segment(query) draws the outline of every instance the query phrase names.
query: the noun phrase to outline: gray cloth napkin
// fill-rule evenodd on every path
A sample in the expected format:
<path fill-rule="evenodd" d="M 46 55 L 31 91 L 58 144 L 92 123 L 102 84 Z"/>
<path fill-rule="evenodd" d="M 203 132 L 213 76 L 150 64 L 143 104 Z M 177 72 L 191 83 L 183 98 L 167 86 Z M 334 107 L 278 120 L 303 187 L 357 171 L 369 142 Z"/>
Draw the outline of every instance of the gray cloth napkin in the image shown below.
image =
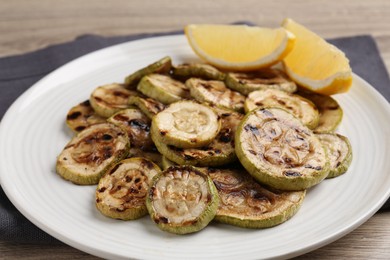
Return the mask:
<path fill-rule="evenodd" d="M 44 76 L 66 63 L 89 52 L 119 43 L 150 37 L 175 34 L 180 34 L 183 32 L 169 32 L 171 33 L 147 34 L 117 37 L 104 37 L 93 35 L 88 35 L 82 36 L 71 42 L 52 46 L 40 50 L 25 54 L 11 57 L 0 58 L 0 120 L 8 108 L 14 101 L 19 96 L 27 89 Z M 353 71 L 371 84 L 388 100 L 390 100 L 390 83 L 389 76 L 379 53 L 374 39 L 370 36 L 357 36 L 328 40 L 332 43 L 344 51 L 350 60 Z M 26 219 L 12 204 L 8 199 L 0 186 L 0 241 L 39 243 L 59 243 L 59 241 L 42 231 Z M 383 210 L 390 209 L 390 200 L 380 209 Z"/>

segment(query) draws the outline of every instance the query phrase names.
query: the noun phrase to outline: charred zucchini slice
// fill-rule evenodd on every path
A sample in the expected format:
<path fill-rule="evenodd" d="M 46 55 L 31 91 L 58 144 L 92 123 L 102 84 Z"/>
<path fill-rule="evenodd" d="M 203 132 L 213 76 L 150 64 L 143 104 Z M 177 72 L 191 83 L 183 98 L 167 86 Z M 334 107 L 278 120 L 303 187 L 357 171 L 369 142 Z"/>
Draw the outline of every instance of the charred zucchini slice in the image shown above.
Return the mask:
<path fill-rule="evenodd" d="M 107 172 L 100 180 L 95 193 L 96 199 L 96 208 L 104 215 L 111 218 L 125 220 L 130 220 L 137 219 L 148 214 L 145 201 L 153 177 L 161 171 L 159 167 L 151 161 L 144 158 L 132 158 L 120 161 L 108 170 Z"/>
<path fill-rule="evenodd" d="M 152 138 L 159 152 L 172 161 L 180 165 L 212 166 L 220 166 L 236 161 L 236 156 L 234 146 L 234 138 L 237 127 L 244 115 L 236 112 L 223 109 L 215 108 L 221 119 L 221 130 L 213 141 L 209 145 L 198 148 L 179 148 L 172 145 L 167 145 L 162 142 L 160 138 L 161 135 L 153 135 L 152 131 Z"/>
<path fill-rule="evenodd" d="M 165 105 L 152 98 L 143 97 L 137 96 L 131 96 L 129 99 L 129 105 L 133 105 L 137 107 L 150 119 L 155 115 L 165 109 Z"/>
<path fill-rule="evenodd" d="M 211 142 L 217 135 L 220 129 L 220 122 L 217 113 L 210 107 L 191 101 L 179 101 L 171 104 L 164 110 L 153 117 L 151 131 L 154 136 L 159 135 L 158 140 L 168 145 L 172 145 L 181 148 L 193 148 L 205 146 Z"/>
<path fill-rule="evenodd" d="M 225 83 L 223 81 L 209 80 L 204 80 L 196 78 L 191 78 L 186 81 L 186 86 L 190 89 L 190 93 L 192 97 L 196 100 L 200 102 L 204 102 L 216 105 L 216 106 L 233 110 L 240 112 L 243 112 L 244 108 L 245 96 L 244 96 L 238 92 L 233 91 L 226 87 Z"/>
<path fill-rule="evenodd" d="M 153 150 L 147 151 L 142 150 L 138 148 L 131 147 L 129 150 L 128 158 L 139 157 L 145 158 L 153 162 L 158 165 L 162 170 L 163 167 L 163 156 L 154 148 Z"/>
<path fill-rule="evenodd" d="M 130 75 L 125 78 L 125 83 L 126 87 L 131 89 L 135 89 L 140 80 L 145 76 L 153 73 L 164 74 L 168 74 L 170 71 L 172 66 L 172 62 L 170 57 L 167 56 L 137 71 Z"/>
<path fill-rule="evenodd" d="M 269 108 L 267 109 L 256 109 L 247 114 L 238 128 L 236 135 L 236 152 L 239 159 L 242 164 L 251 175 L 260 182 L 276 189 L 285 190 L 301 190 L 306 189 L 321 182 L 327 175 L 329 171 L 329 163 L 326 152 L 321 142 L 310 129 L 303 125 L 301 121 L 283 109 L 275 108 Z"/>
<path fill-rule="evenodd" d="M 288 77 L 285 73 L 280 70 L 276 69 L 266 69 L 258 71 L 246 73 L 242 72 L 232 72 L 227 74 L 225 81 L 228 87 L 241 93 L 247 95 L 251 92 L 257 90 L 265 89 L 269 89 L 269 88 L 282 90 L 291 93 L 296 92 L 297 88 L 296 84 L 291 80 Z"/>
<path fill-rule="evenodd" d="M 75 136 L 65 147 L 58 157 L 56 164 L 56 172 L 65 179 L 70 181 L 76 184 L 85 185 L 97 184 L 100 178 L 107 170 L 111 165 L 123 159 L 127 156 L 129 148 L 129 140 L 126 133 L 120 128 L 110 123 L 102 123 L 89 126 Z"/>
<path fill-rule="evenodd" d="M 319 113 L 317 107 L 309 100 L 297 95 L 274 89 L 269 89 L 265 90 L 260 90 L 251 92 L 248 96 L 245 102 L 245 111 L 248 112 L 258 107 L 262 108 L 269 107 L 278 107 L 286 110 L 291 113 L 302 121 L 305 125 L 311 129 L 315 128 L 318 124 L 319 120 Z"/>
<path fill-rule="evenodd" d="M 313 130 L 318 133 L 330 133 L 334 131 L 338 126 L 341 122 L 343 117 L 343 111 L 341 107 L 335 99 L 330 96 L 323 95 L 311 92 L 305 91 L 299 91 L 298 94 L 310 100 L 315 104 L 319 111 L 320 116 L 318 126 Z"/>
<path fill-rule="evenodd" d="M 115 113 L 121 110 L 129 107 L 128 100 L 130 96 L 136 96 L 139 94 L 135 91 L 129 90 L 123 86 L 125 85 L 113 83 L 115 84 L 110 84 L 98 87 L 91 94 L 90 99 L 90 103 L 93 108 L 97 114 L 103 117 L 110 117 Z"/>
<path fill-rule="evenodd" d="M 268 188 L 259 184 L 243 169 L 208 169 L 208 173 L 217 188 L 220 199 L 220 202 L 217 213 L 214 219 L 219 222 L 246 228 L 269 228 L 280 224 L 286 221 L 296 214 L 300 207 L 305 197 L 306 191 L 281 191 Z"/>
<path fill-rule="evenodd" d="M 172 69 L 172 75 L 175 77 L 183 79 L 187 79 L 192 77 L 205 79 L 212 80 L 224 81 L 226 74 L 220 71 L 216 68 L 207 64 L 193 63 L 191 64 L 181 64 L 177 66 L 173 66 Z"/>
<path fill-rule="evenodd" d="M 90 104 L 89 100 L 87 100 L 71 108 L 68 113 L 66 119 L 66 123 L 69 128 L 76 133 L 77 133 L 83 130 L 87 127 L 94 124 L 106 122 L 106 118 L 100 116 L 96 114 L 94 110 Z"/>
<path fill-rule="evenodd" d="M 150 134 L 150 130 L 151 120 L 138 109 L 134 108 L 128 108 L 130 109 L 125 109 L 118 112 L 106 120 L 118 126 L 127 132 L 130 142 L 131 146 L 134 147 L 139 148 L 143 150 L 152 150 L 155 146 L 151 138 Z"/>
<path fill-rule="evenodd" d="M 151 74 L 142 78 L 137 87 L 137 90 L 149 97 L 155 99 L 160 102 L 164 104 L 168 104 L 185 99 L 190 99 L 190 94 L 189 90 L 182 82 L 175 80 L 170 77 L 166 75 L 156 74 Z"/>
<path fill-rule="evenodd" d="M 352 154 L 352 148 L 348 138 L 342 135 L 333 133 L 323 133 L 321 134 L 317 134 L 317 136 L 327 150 L 328 157 L 330 162 L 330 170 L 327 178 L 331 178 L 339 176 L 346 172 L 351 163 L 353 155 Z"/>
<path fill-rule="evenodd" d="M 207 226 L 212 220 L 217 212 L 219 201 L 218 193 L 210 177 L 191 166 L 174 166 L 167 169 L 154 177 L 146 202 L 147 208 L 152 220 L 156 223 L 158 227 L 162 230 L 177 234 L 185 234 L 199 231 Z"/>

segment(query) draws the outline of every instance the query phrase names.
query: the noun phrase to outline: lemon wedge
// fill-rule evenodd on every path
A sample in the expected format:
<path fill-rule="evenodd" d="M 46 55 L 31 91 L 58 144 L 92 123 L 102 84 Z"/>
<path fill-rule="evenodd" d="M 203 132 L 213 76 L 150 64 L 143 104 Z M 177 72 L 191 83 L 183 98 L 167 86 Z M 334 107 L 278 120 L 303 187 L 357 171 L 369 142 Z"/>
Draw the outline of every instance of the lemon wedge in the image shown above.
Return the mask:
<path fill-rule="evenodd" d="M 192 24 L 185 27 L 185 34 L 190 45 L 196 54 L 202 59 L 218 68 L 240 71 L 248 71 L 268 67 L 282 60 L 292 49 L 294 45 L 295 39 L 294 35 L 283 28 L 274 29 L 242 25 L 224 25 L 202 24 Z"/>
<path fill-rule="evenodd" d="M 315 92 L 328 95 L 340 93 L 348 91 L 352 83 L 352 72 L 347 58 L 343 52 L 333 45 L 329 44 L 319 36 L 291 19 L 285 19 L 281 25 L 296 36 L 296 41 L 294 47 L 290 53 L 285 57 L 283 61 L 286 73 L 297 83 L 302 86 Z"/>

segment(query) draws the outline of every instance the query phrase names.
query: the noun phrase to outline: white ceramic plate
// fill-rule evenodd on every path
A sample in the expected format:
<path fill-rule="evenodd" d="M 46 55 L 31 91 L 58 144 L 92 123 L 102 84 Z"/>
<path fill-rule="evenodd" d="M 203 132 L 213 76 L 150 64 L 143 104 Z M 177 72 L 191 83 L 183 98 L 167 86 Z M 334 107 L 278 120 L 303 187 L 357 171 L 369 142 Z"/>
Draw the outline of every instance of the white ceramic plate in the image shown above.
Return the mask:
<path fill-rule="evenodd" d="M 301 209 L 291 220 L 274 228 L 262 230 L 251 230 L 213 223 L 200 232 L 190 235 L 180 236 L 162 232 L 146 217 L 139 220 L 127 222 L 109 219 L 101 215 L 94 207 L 94 186 L 77 186 L 61 179 L 55 172 L 56 157 L 71 138 L 71 134 L 65 124 L 65 115 L 72 106 L 87 99 L 93 89 L 100 85 L 113 82 L 122 82 L 126 75 L 167 55 L 171 56 L 175 64 L 196 60 L 183 35 L 147 39 L 122 44 L 95 52 L 75 60 L 52 73 L 33 86 L 15 102 L 4 117 L 0 127 L 0 181 L 5 192 L 18 209 L 37 226 L 58 239 L 74 247 L 94 255 L 106 258 L 179 259 L 206 258 L 222 259 L 285 258 L 300 255 L 330 243 L 356 228 L 376 212 L 390 195 L 390 161 L 387 154 L 390 149 L 390 104 L 362 79 L 354 75 L 353 87 L 349 93 L 336 96 L 345 113 L 339 132 L 349 137 L 353 148 L 354 158 L 348 173 L 340 177 L 325 181 L 309 191 Z"/>

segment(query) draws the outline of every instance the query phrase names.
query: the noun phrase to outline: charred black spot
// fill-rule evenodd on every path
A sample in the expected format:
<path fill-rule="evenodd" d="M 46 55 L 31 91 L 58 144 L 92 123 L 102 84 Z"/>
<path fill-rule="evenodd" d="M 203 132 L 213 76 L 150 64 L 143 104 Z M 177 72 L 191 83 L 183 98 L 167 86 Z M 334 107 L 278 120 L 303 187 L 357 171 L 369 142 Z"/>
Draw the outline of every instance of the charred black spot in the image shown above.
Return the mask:
<path fill-rule="evenodd" d="M 167 133 L 167 131 L 159 131 L 159 132 L 161 136 L 165 136 Z"/>
<path fill-rule="evenodd" d="M 206 152 L 211 156 L 215 154 L 213 153 L 215 152 L 211 151 Z"/>
<path fill-rule="evenodd" d="M 130 176 L 126 176 L 125 179 L 125 181 L 129 183 L 130 182 L 132 181 L 132 177 Z"/>
<path fill-rule="evenodd" d="M 103 99 L 99 97 L 94 97 L 96 101 L 101 102 L 103 101 Z"/>
<path fill-rule="evenodd" d="M 258 155 L 257 154 L 254 150 L 249 150 L 247 151 L 254 155 Z"/>
<path fill-rule="evenodd" d="M 341 162 L 339 160 L 336 165 L 336 167 L 340 166 L 341 164 Z"/>
<path fill-rule="evenodd" d="M 282 100 L 277 99 L 277 101 L 280 105 L 284 106 L 287 104 Z"/>
<path fill-rule="evenodd" d="M 176 147 L 172 145 L 168 145 L 168 148 L 174 151 L 179 152 L 183 152 L 183 149 L 178 147 Z"/>
<path fill-rule="evenodd" d="M 223 129 L 220 133 L 219 137 L 219 141 L 226 143 L 230 142 L 232 139 L 232 130 L 229 128 L 225 129 Z"/>
<path fill-rule="evenodd" d="M 191 141 L 189 142 L 193 143 L 197 143 L 197 139 L 195 138 L 193 138 L 189 140 Z"/>
<path fill-rule="evenodd" d="M 316 166 L 308 165 L 303 166 L 306 168 L 318 170 L 321 170 L 323 168 L 320 166 Z"/>
<path fill-rule="evenodd" d="M 111 175 L 120 167 L 122 163 L 119 163 L 117 164 L 110 170 L 109 175 Z"/>
<path fill-rule="evenodd" d="M 113 154 L 112 147 L 110 146 L 105 146 L 103 149 L 103 158 L 106 159 L 110 158 Z"/>
<path fill-rule="evenodd" d="M 157 224 L 162 223 L 166 224 L 170 222 L 169 221 L 168 218 L 161 216 L 157 218 L 155 218 L 155 221 Z"/>
<path fill-rule="evenodd" d="M 154 168 L 154 166 L 152 162 L 148 160 L 143 160 L 142 163 L 142 165 L 150 169 Z"/>
<path fill-rule="evenodd" d="M 221 150 L 217 149 L 214 150 L 215 154 L 221 154 L 223 152 Z"/>
<path fill-rule="evenodd" d="M 142 180 L 140 178 L 136 178 L 134 182 L 137 183 L 138 183 Z"/>
<path fill-rule="evenodd" d="M 231 113 L 222 113 L 221 116 L 223 118 L 225 118 L 231 115 Z"/>
<path fill-rule="evenodd" d="M 128 94 L 120 91 L 113 91 L 113 95 L 115 96 L 124 97 L 122 98 L 127 98 L 130 96 Z"/>
<path fill-rule="evenodd" d="M 98 192 L 102 193 L 103 192 L 108 188 L 105 187 L 103 187 L 99 189 Z"/>
<path fill-rule="evenodd" d="M 88 100 L 85 101 L 80 104 L 80 105 L 89 107 L 90 105 L 90 101 Z"/>
<path fill-rule="evenodd" d="M 68 159 L 65 157 L 63 157 L 63 160 L 66 161 Z"/>
<path fill-rule="evenodd" d="M 134 119 L 129 121 L 129 125 L 132 127 L 138 128 L 148 132 L 150 131 L 150 127 L 148 123 L 141 121 L 143 120 L 135 119 Z"/>
<path fill-rule="evenodd" d="M 264 104 L 260 101 L 256 102 L 255 101 L 255 105 L 259 106 L 263 106 Z"/>
<path fill-rule="evenodd" d="M 113 137 L 111 135 L 107 134 L 103 134 L 102 138 L 105 142 L 106 141 L 112 140 Z"/>
<path fill-rule="evenodd" d="M 97 198 L 96 201 L 96 203 L 100 203 L 101 201 L 101 199 Z"/>
<path fill-rule="evenodd" d="M 257 127 L 255 126 L 253 126 L 249 124 L 247 124 L 246 126 L 245 124 L 244 130 L 248 132 L 249 131 L 250 131 L 255 135 L 259 135 L 260 133 Z"/>
<path fill-rule="evenodd" d="M 269 117 L 273 117 L 274 116 L 270 111 L 266 109 L 262 109 L 261 112 L 265 115 Z"/>
<path fill-rule="evenodd" d="M 206 89 L 208 89 L 212 88 L 212 85 L 208 83 L 204 83 L 206 82 L 202 83 L 200 83 L 198 84 Z"/>
<path fill-rule="evenodd" d="M 192 160 L 196 157 L 186 154 L 185 154 L 184 157 L 185 160 Z"/>
<path fill-rule="evenodd" d="M 85 129 L 87 127 L 85 126 L 79 126 L 74 129 L 78 132 L 79 132 Z"/>
<path fill-rule="evenodd" d="M 303 175 L 298 172 L 292 171 L 286 171 L 283 173 L 285 176 L 292 177 L 298 177 Z"/>
<path fill-rule="evenodd" d="M 129 118 L 121 114 L 118 114 L 114 116 L 113 119 L 120 121 L 121 121 L 125 122 L 129 120 Z"/>
<path fill-rule="evenodd" d="M 79 115 L 80 117 L 82 113 L 78 111 L 77 111 L 75 112 L 74 112 L 70 114 L 67 115 L 67 120 L 73 120 L 79 117 Z"/>

